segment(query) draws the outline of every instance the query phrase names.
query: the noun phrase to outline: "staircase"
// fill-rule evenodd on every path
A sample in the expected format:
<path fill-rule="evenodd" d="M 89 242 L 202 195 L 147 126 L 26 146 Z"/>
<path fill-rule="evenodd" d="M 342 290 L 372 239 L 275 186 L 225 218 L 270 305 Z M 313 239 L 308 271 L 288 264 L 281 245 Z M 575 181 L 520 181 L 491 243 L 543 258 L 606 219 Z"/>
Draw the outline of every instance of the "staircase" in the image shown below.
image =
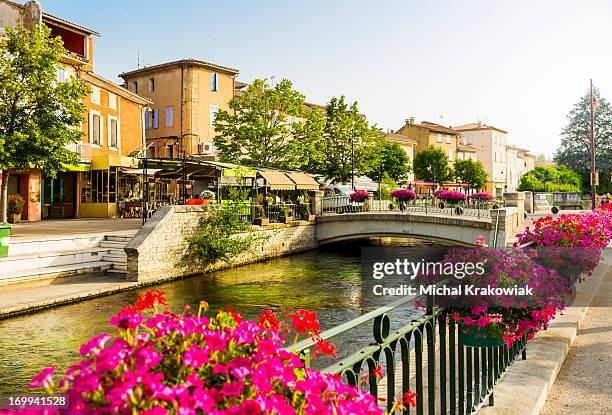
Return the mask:
<path fill-rule="evenodd" d="M 99 244 L 100 248 L 108 249 L 108 252 L 102 256 L 102 260 L 112 265 L 106 271 L 107 274 L 116 275 L 121 275 L 125 276 L 127 273 L 127 255 L 124 249 L 132 237 L 130 236 L 123 236 L 107 235 Z"/>
<path fill-rule="evenodd" d="M 79 235 L 55 237 L 37 240 L 19 241 L 11 241 L 8 257 L 0 258 L 0 286 L 28 282 L 47 282 L 58 278 L 73 277 L 85 274 L 101 274 L 121 277 L 127 275 L 127 256 L 124 249 L 136 232 L 123 232 L 119 234 L 105 235 Z"/>

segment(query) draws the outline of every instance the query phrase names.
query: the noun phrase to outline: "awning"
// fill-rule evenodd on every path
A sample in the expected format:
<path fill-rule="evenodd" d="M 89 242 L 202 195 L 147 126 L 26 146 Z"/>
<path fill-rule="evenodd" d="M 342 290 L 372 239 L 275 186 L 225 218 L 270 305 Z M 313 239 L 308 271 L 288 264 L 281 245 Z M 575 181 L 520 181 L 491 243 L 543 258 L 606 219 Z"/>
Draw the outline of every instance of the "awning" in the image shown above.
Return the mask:
<path fill-rule="evenodd" d="M 313 178 L 309 175 L 304 173 L 298 172 L 292 172 L 290 173 L 286 173 L 287 175 L 295 184 L 296 189 L 301 190 L 318 190 L 320 187 L 319 183 Z"/>
<path fill-rule="evenodd" d="M 122 169 L 121 171 L 127 174 L 136 175 L 143 175 L 144 173 L 144 169 Z M 160 169 L 147 169 L 147 175 L 153 176 L 155 173 L 162 170 Z"/>
<path fill-rule="evenodd" d="M 266 183 L 270 190 L 293 190 L 296 188 L 296 184 L 283 172 L 279 171 L 267 170 L 258 170 L 258 173 L 265 179 Z"/>

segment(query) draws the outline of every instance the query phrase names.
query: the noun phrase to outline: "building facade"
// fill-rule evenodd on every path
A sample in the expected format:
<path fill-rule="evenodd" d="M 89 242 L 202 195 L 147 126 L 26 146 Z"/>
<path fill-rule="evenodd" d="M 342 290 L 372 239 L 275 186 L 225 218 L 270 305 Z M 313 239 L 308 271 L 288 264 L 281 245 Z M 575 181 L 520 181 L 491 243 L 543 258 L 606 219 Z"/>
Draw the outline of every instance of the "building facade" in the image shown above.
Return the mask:
<path fill-rule="evenodd" d="M 132 156 L 144 147 L 143 119 L 144 109 L 150 104 L 148 100 L 130 92 L 94 73 L 94 36 L 100 36 L 97 32 L 44 12 L 38 2 L 30 1 L 24 5 L 5 0 L 0 0 L 0 22 L 10 27 L 22 26 L 31 29 L 43 23 L 51 29 L 51 35 L 62 39 L 67 52 L 60 60 L 57 71 L 57 80 L 62 81 L 70 77 L 77 77 L 89 84 L 90 92 L 84 99 L 85 111 L 82 125 L 83 137 L 82 142 L 71 145 L 70 149 L 79 155 L 80 163 L 75 166 L 68 166 L 55 177 L 48 177 L 39 169 L 9 173 L 9 194 L 20 193 L 26 201 L 21 220 L 37 220 L 49 218 L 117 217 L 119 199 L 129 192 L 125 169 L 137 167 L 138 159 Z"/>
<path fill-rule="evenodd" d="M 411 166 L 412 166 L 414 160 L 415 150 L 417 145 L 416 141 L 404 135 L 389 132 L 385 136 L 386 140 L 399 144 L 401 148 L 405 151 L 408 158 Z M 407 176 L 406 180 L 409 182 L 414 182 L 415 178 L 412 169 Z"/>
<path fill-rule="evenodd" d="M 418 123 L 415 122 L 414 118 L 410 118 L 405 121 L 405 125 L 398 130 L 395 134 L 405 136 L 416 142 L 415 149 L 415 154 L 426 149 L 430 146 L 438 147 L 443 150 L 448 157 L 449 162 L 449 166 L 452 166 L 457 157 L 457 146 L 458 132 L 450 128 L 437 124 L 425 121 Z"/>
<path fill-rule="evenodd" d="M 124 73 L 120 75 L 124 80 L 124 87 L 134 93 L 145 97 L 153 102 L 152 106 L 145 119 L 145 125 L 148 156 L 176 158 L 181 157 L 183 153 L 187 157 L 197 156 L 214 159 L 216 152 L 213 141 L 215 134 L 213 125 L 216 113 L 221 109 L 229 111 L 229 102 L 234 96 L 235 80 L 239 70 L 193 59 L 185 59 L 177 61 L 151 66 Z"/>
<path fill-rule="evenodd" d="M 483 164 L 488 176 L 486 191 L 496 196 L 501 196 L 506 189 L 507 181 L 507 170 L 506 166 L 507 156 L 507 131 L 478 122 L 453 127 L 460 135 L 464 143 L 477 149 L 476 159 Z"/>

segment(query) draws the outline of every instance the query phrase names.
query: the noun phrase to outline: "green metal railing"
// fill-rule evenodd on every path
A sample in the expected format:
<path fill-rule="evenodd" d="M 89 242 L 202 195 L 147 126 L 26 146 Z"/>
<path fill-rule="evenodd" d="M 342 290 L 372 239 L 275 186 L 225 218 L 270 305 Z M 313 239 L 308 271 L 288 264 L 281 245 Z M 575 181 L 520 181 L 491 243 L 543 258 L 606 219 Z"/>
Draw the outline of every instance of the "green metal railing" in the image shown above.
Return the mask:
<path fill-rule="evenodd" d="M 408 296 L 357 318 L 321 333 L 321 338 L 327 340 L 350 335 L 351 331 L 361 326 L 372 324 L 372 340 L 355 352 L 322 370 L 327 373 L 340 374 L 349 385 L 365 387 L 375 398 L 384 398 L 386 409 L 390 410 L 396 397 L 400 397 L 409 390 L 416 392 L 416 414 L 472 414 L 488 401 L 489 406 L 494 404 L 494 387 L 519 355 L 526 360 L 526 340 L 519 341 L 509 348 L 504 346 L 475 348 L 462 345 L 459 325 L 449 318 L 445 310 L 435 307 L 432 295 L 426 298 L 427 306 L 425 313 L 401 327 L 392 330 L 391 312 L 413 304 L 419 296 Z M 301 353 L 308 366 L 315 345 L 314 340 L 308 339 L 294 345 L 292 349 Z M 379 364 L 385 374 L 383 382 L 375 375 Z M 382 382 L 386 384 L 386 392 L 380 388 Z"/>

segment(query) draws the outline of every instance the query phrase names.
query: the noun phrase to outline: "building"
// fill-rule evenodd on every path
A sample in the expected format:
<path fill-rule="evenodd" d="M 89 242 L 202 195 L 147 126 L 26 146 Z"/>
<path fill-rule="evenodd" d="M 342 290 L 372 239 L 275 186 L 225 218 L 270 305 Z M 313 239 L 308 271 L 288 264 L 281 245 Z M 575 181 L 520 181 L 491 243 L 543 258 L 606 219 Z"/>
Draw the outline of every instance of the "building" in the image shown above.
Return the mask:
<path fill-rule="evenodd" d="M 486 191 L 496 196 L 501 196 L 506 189 L 507 183 L 507 170 L 506 166 L 507 156 L 507 131 L 501 129 L 496 127 L 477 122 L 453 127 L 460 135 L 464 143 L 477 149 L 476 159 L 483 164 L 488 176 Z"/>
<path fill-rule="evenodd" d="M 430 146 L 434 146 L 442 149 L 448 157 L 450 167 L 456 159 L 458 132 L 450 128 L 437 124 L 425 121 L 416 124 L 414 118 L 410 118 L 405 121 L 405 125 L 398 130 L 395 134 L 405 136 L 416 142 L 415 150 L 415 154 L 426 149 Z"/>
<path fill-rule="evenodd" d="M 416 140 L 411 139 L 404 135 L 390 132 L 385 135 L 386 140 L 399 144 L 401 148 L 405 151 L 409 159 L 411 166 L 414 160 L 415 151 L 417 144 Z M 407 177 L 406 181 L 413 182 L 414 180 L 414 174 L 411 170 Z"/>
<path fill-rule="evenodd" d="M 182 156 L 183 150 L 186 157 L 199 156 L 213 159 L 216 153 L 213 142 L 215 134 L 213 126 L 215 115 L 219 109 L 229 111 L 229 102 L 234 96 L 238 71 L 239 70 L 194 59 L 185 59 L 151 66 L 127 72 L 120 75 L 124 80 L 124 86 L 132 92 L 145 97 L 153 102 L 152 107 L 145 120 L 145 124 L 148 153 L 149 157 L 166 157 L 173 158 Z"/>
<path fill-rule="evenodd" d="M 78 77 L 89 84 L 91 92 L 84 100 L 86 111 L 82 125 L 83 141 L 70 147 L 80 156 L 79 166 L 69 166 L 54 178 L 46 177 L 43 171 L 36 169 L 20 172 L 9 172 L 9 193 L 20 193 L 27 202 L 21 220 L 37 220 L 48 218 L 111 217 L 117 216 L 119 198 L 132 187 L 131 179 L 124 174 L 126 169 L 138 166 L 138 159 L 130 156 L 144 146 L 143 121 L 144 110 L 151 102 L 130 92 L 94 73 L 94 36 L 100 36 L 97 32 L 44 12 L 38 2 L 30 1 L 24 5 L 5 0 L 0 0 L 0 22 L 10 27 L 22 26 L 31 29 L 43 23 L 51 29 L 51 34 L 62 39 L 67 52 L 61 59 L 57 74 L 60 81 L 70 77 Z"/>
<path fill-rule="evenodd" d="M 457 143 L 456 160 L 477 160 L 477 156 L 478 150 L 474 146 L 470 145 L 464 143 L 462 138 L 459 138 Z"/>

